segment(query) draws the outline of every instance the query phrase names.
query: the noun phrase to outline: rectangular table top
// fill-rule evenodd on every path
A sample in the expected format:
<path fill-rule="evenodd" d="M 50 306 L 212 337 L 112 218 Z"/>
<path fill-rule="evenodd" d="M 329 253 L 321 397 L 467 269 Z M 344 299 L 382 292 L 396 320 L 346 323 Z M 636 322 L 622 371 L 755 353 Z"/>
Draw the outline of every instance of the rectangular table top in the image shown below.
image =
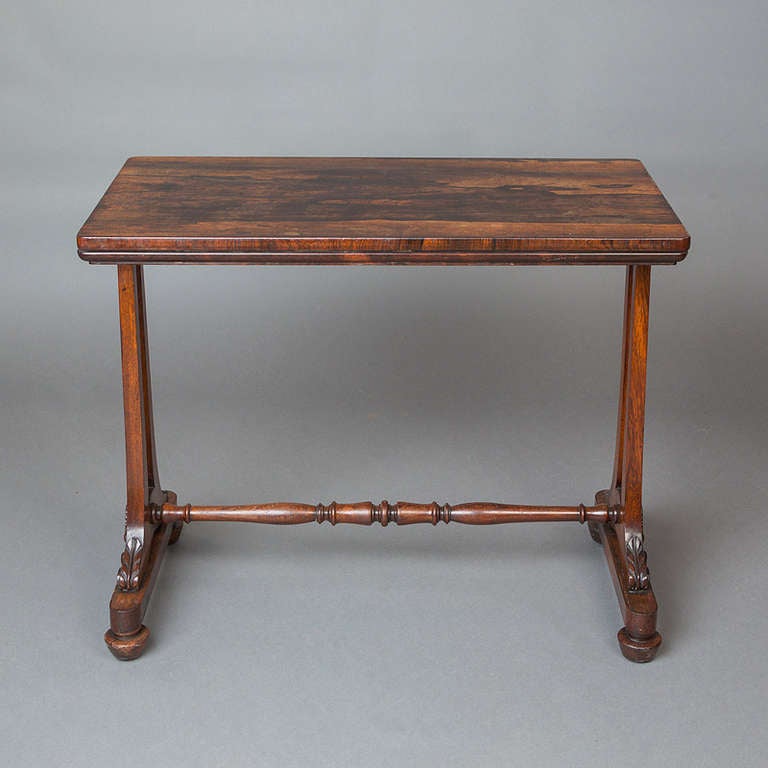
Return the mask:
<path fill-rule="evenodd" d="M 672 264 L 686 257 L 691 238 L 639 160 L 330 158 L 264 157 L 130 157 L 77 235 L 79 256 L 92 263 L 415 264 Z"/>

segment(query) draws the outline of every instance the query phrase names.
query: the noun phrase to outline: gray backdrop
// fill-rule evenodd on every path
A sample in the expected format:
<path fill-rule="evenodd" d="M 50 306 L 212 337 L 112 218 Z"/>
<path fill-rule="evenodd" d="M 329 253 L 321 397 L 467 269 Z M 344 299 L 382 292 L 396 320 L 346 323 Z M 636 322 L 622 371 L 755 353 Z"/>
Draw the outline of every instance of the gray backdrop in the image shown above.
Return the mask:
<path fill-rule="evenodd" d="M 766 102 L 768 13 L 763 2 L 347 2 L 9 2 L 3 5 L 0 29 L 0 223 L 3 273 L 0 309 L 2 642 L 0 646 L 0 743 L 8 765 L 317 766 L 452 766 L 765 765 L 766 408 Z M 614 636 L 621 623 L 603 557 L 580 526 L 360 530 L 219 525 L 190 527 L 167 559 L 147 620 L 154 636 L 145 656 L 133 665 L 114 662 L 101 641 L 119 555 L 124 483 L 115 273 L 77 261 L 74 234 L 128 154 L 243 154 L 641 157 L 693 235 L 693 251 L 681 266 L 654 269 L 646 453 L 647 540 L 665 644 L 653 665 L 631 666 L 620 657 Z M 575 504 L 609 482 L 614 425 L 623 274 L 621 268 L 231 268 L 147 270 L 158 444 L 163 484 L 195 502 L 478 499 Z"/>

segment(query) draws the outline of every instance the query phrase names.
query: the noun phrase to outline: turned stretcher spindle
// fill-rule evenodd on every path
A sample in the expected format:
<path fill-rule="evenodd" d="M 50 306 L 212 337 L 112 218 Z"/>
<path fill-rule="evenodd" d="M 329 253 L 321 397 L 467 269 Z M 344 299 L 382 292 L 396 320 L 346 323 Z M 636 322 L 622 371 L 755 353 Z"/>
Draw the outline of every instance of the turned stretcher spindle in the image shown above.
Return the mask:
<path fill-rule="evenodd" d="M 486 525 L 523 522 L 619 522 L 620 510 L 607 504 L 567 506 L 537 506 L 474 502 L 455 505 L 433 503 L 421 504 L 400 501 L 393 504 L 383 501 L 377 505 L 371 502 L 319 504 L 315 505 L 277 502 L 258 505 L 216 506 L 177 505 L 165 504 L 153 508 L 150 513 L 151 522 L 173 523 L 199 521 L 233 521 L 285 525 L 330 522 L 333 526 L 339 523 L 370 525 L 378 521 L 383 527 L 391 523 L 402 525 L 424 523 L 453 522 L 471 525 Z"/>

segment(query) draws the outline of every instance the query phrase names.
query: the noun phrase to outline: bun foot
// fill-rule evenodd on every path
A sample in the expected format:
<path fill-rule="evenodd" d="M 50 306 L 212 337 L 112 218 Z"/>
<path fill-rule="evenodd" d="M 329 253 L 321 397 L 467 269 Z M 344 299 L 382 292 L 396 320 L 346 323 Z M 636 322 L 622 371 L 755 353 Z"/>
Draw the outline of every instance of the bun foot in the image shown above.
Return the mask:
<path fill-rule="evenodd" d="M 178 522 L 173 524 L 169 538 L 168 542 L 168 546 L 175 544 L 179 539 L 181 535 L 183 527 L 183 523 Z"/>
<path fill-rule="evenodd" d="M 124 636 L 114 634 L 111 629 L 107 630 L 104 636 L 105 642 L 112 653 L 117 659 L 125 661 L 133 660 L 139 657 L 143 652 L 150 634 L 149 630 L 143 623 L 135 634 Z"/>
<path fill-rule="evenodd" d="M 618 640 L 621 651 L 625 658 L 632 662 L 641 663 L 650 662 L 655 657 L 662 640 L 661 636 L 657 631 L 648 638 L 642 639 L 638 639 L 631 636 L 624 626 L 618 633 Z"/>

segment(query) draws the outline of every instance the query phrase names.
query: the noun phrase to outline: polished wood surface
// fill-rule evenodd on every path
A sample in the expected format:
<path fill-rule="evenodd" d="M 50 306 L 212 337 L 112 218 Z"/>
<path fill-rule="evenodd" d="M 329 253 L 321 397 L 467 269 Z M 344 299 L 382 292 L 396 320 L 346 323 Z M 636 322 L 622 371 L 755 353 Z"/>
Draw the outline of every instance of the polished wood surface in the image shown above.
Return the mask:
<path fill-rule="evenodd" d="M 372 525 L 454 522 L 477 526 L 523 522 L 580 522 L 603 548 L 624 622 L 617 638 L 623 655 L 633 662 L 650 662 L 662 642 L 656 627 L 657 603 L 651 584 L 643 521 L 642 483 L 651 264 L 678 261 L 688 248 L 688 236 L 638 161 L 376 160 L 340 159 L 135 158 L 129 161 L 80 232 L 78 243 L 85 259 L 117 263 L 124 399 L 127 499 L 123 541 L 105 641 L 117 659 L 131 660 L 143 653 L 150 634 L 142 622 L 166 549 L 178 539 L 184 524 L 202 521 L 236 521 L 285 525 L 312 523 Z M 540 506 L 477 502 L 459 504 L 370 502 L 315 504 L 280 502 L 235 506 L 179 504 L 175 492 L 160 489 L 155 446 L 143 263 L 231 263 L 567 263 L 626 264 L 619 398 L 613 471 L 609 488 L 597 493 L 594 505 Z"/>
<path fill-rule="evenodd" d="M 159 504 L 175 504 L 178 497 L 171 491 L 162 491 L 159 482 L 154 433 L 146 306 L 143 267 L 139 265 L 121 265 L 117 268 L 124 409 L 126 473 L 126 501 L 123 546 L 114 592 L 110 604 L 111 626 L 104 638 L 115 657 L 125 660 L 134 659 L 142 652 L 150 632 L 141 622 L 153 588 L 166 546 L 178 537 L 182 525 L 159 526 L 147 519 L 146 510 Z"/>
<path fill-rule="evenodd" d="M 640 161 L 633 160 L 323 158 L 134 157 L 128 160 L 76 237 L 80 257 L 95 263 L 441 264 L 660 264 L 678 262 L 687 253 L 690 237 Z"/>
<path fill-rule="evenodd" d="M 383 501 L 378 504 L 372 502 L 340 503 L 334 501 L 327 505 L 280 502 L 253 505 L 219 506 L 178 505 L 166 504 L 153 508 L 148 516 L 152 522 L 190 523 L 196 521 L 222 522 L 227 521 L 285 525 L 328 522 L 332 525 L 341 524 L 370 525 L 378 523 L 385 527 L 390 523 L 398 525 L 450 523 L 454 522 L 469 525 L 490 525 L 520 522 L 542 522 L 617 523 L 620 518 L 619 510 L 604 503 L 593 506 L 547 506 L 517 505 L 483 502 L 472 502 L 455 505 L 434 503 L 423 504 L 399 501 L 394 503 Z"/>
<path fill-rule="evenodd" d="M 626 274 L 617 431 L 611 487 L 597 494 L 595 502 L 620 510 L 619 520 L 611 525 L 598 521 L 588 523 L 594 540 L 603 545 L 625 624 L 618 634 L 619 645 L 626 658 L 637 663 L 652 660 L 661 643 L 661 636 L 656 630 L 656 599 L 651 586 L 645 543 L 642 501 L 642 487 L 646 382 L 651 266 L 627 266 Z"/>

